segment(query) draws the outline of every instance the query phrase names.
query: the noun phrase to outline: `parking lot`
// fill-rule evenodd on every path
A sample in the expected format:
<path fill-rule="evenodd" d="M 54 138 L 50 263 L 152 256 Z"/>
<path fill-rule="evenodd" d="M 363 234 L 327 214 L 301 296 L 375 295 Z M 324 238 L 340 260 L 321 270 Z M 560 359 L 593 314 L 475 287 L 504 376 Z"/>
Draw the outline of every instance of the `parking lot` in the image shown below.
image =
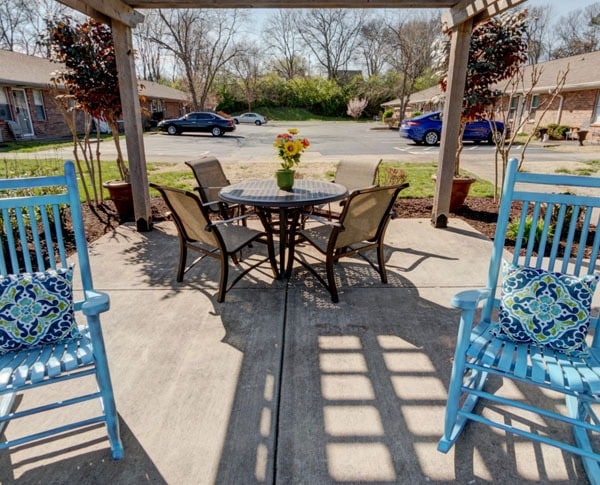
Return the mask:
<path fill-rule="evenodd" d="M 144 134 L 144 140 L 147 162 L 180 163 L 207 154 L 215 155 L 224 165 L 235 165 L 246 169 L 244 177 L 253 176 L 252 170 L 260 166 L 267 167 L 277 163 L 273 142 L 278 134 L 284 132 L 289 128 L 298 128 L 300 135 L 310 139 L 311 147 L 303 156 L 302 162 L 304 170 L 314 164 L 319 166 L 319 173 L 329 170 L 341 159 L 358 158 L 374 158 L 402 162 L 438 162 L 439 146 L 418 146 L 410 141 L 400 138 L 397 130 L 390 130 L 378 122 L 354 122 L 316 121 L 290 122 L 270 121 L 265 125 L 260 126 L 239 124 L 234 132 L 220 137 L 214 137 L 208 133 L 186 133 L 174 136 L 156 132 Z M 577 142 L 554 143 L 550 147 L 534 141 L 527 149 L 525 169 L 532 171 L 560 168 L 571 168 L 580 161 L 600 158 L 600 145 L 578 146 Z M 476 145 L 466 142 L 461 157 L 461 167 L 489 180 L 494 180 L 495 147 L 485 144 Z M 51 157 L 68 159 L 73 157 L 71 146 L 63 149 L 28 154 L 34 158 Z M 116 155 L 113 143 L 107 139 L 101 145 L 101 157 L 106 160 L 114 160 Z M 514 146 L 511 156 L 521 157 L 523 146 Z"/>

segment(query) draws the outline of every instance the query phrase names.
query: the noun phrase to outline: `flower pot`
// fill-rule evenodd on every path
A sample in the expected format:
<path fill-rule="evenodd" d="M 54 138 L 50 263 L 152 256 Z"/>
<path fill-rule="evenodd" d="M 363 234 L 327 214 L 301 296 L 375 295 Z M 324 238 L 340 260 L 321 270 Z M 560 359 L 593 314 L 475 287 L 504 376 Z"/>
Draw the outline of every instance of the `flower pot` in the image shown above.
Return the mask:
<path fill-rule="evenodd" d="M 134 221 L 134 211 L 133 198 L 131 184 L 120 180 L 115 180 L 111 181 L 103 182 L 103 187 L 107 189 L 112 200 L 115 206 L 121 222 Z"/>
<path fill-rule="evenodd" d="M 475 182 L 475 178 L 454 178 L 453 180 L 451 196 L 450 204 L 449 208 L 450 212 L 455 212 L 463 206 L 469 191 L 471 185 Z"/>
<path fill-rule="evenodd" d="M 276 178 L 278 187 L 282 190 L 290 191 L 292 189 L 294 182 L 294 177 L 295 171 L 288 169 L 279 169 L 276 173 Z"/>
<path fill-rule="evenodd" d="M 465 177 L 454 177 L 452 185 L 451 196 L 449 211 L 451 212 L 455 212 L 463 206 L 469 191 L 470 187 L 476 180 L 475 178 Z M 435 174 L 431 177 L 436 182 L 437 178 Z"/>

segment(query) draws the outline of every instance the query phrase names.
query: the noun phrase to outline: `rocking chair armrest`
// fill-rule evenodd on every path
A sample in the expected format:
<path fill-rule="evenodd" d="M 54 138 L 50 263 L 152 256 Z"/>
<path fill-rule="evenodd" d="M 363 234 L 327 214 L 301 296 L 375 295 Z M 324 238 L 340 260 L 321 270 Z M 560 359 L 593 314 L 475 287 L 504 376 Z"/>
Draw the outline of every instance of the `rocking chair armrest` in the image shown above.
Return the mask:
<path fill-rule="evenodd" d="M 103 292 L 91 291 L 85 291 L 85 300 L 82 304 L 81 309 L 83 313 L 87 316 L 97 315 L 99 313 L 107 311 L 110 307 L 110 302 L 109 295 Z"/>
<path fill-rule="evenodd" d="M 458 293 L 453 296 L 451 303 L 453 306 L 463 310 L 472 310 L 476 309 L 480 301 L 487 298 L 491 295 L 491 290 L 487 288 L 483 289 L 478 289 L 466 290 Z"/>

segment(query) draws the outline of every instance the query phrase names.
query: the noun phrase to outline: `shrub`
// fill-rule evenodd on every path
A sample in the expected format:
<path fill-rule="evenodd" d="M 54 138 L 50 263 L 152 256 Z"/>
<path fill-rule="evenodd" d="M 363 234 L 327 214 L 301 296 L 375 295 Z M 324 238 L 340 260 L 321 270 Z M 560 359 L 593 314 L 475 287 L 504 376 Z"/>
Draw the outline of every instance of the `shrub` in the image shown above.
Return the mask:
<path fill-rule="evenodd" d="M 547 127 L 549 137 L 554 140 L 560 140 L 565 139 L 565 133 L 570 130 L 568 126 L 553 124 L 549 124 Z"/>
<path fill-rule="evenodd" d="M 383 113 L 382 117 L 382 121 L 385 122 L 394 115 L 394 110 L 392 109 L 388 109 Z"/>

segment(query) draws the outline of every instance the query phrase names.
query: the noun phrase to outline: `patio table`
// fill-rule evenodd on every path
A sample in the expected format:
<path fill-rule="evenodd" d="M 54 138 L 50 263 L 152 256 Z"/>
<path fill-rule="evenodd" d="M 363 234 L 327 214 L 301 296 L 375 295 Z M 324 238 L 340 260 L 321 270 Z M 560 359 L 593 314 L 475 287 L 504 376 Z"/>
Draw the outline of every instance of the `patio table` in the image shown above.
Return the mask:
<path fill-rule="evenodd" d="M 219 193 L 219 198 L 228 203 L 254 206 L 267 231 L 275 232 L 268 220 L 268 209 L 277 209 L 279 213 L 279 277 L 290 278 L 292 265 L 294 246 L 292 241 L 288 244 L 288 219 L 292 239 L 299 220 L 301 208 L 327 203 L 342 199 L 348 195 L 348 190 L 343 185 L 323 181 L 307 179 L 299 179 L 295 181 L 292 189 L 288 191 L 280 190 L 277 185 L 275 179 L 260 179 L 256 180 L 248 180 L 222 188 Z M 286 271 L 286 246 L 288 245 L 287 267 Z"/>

